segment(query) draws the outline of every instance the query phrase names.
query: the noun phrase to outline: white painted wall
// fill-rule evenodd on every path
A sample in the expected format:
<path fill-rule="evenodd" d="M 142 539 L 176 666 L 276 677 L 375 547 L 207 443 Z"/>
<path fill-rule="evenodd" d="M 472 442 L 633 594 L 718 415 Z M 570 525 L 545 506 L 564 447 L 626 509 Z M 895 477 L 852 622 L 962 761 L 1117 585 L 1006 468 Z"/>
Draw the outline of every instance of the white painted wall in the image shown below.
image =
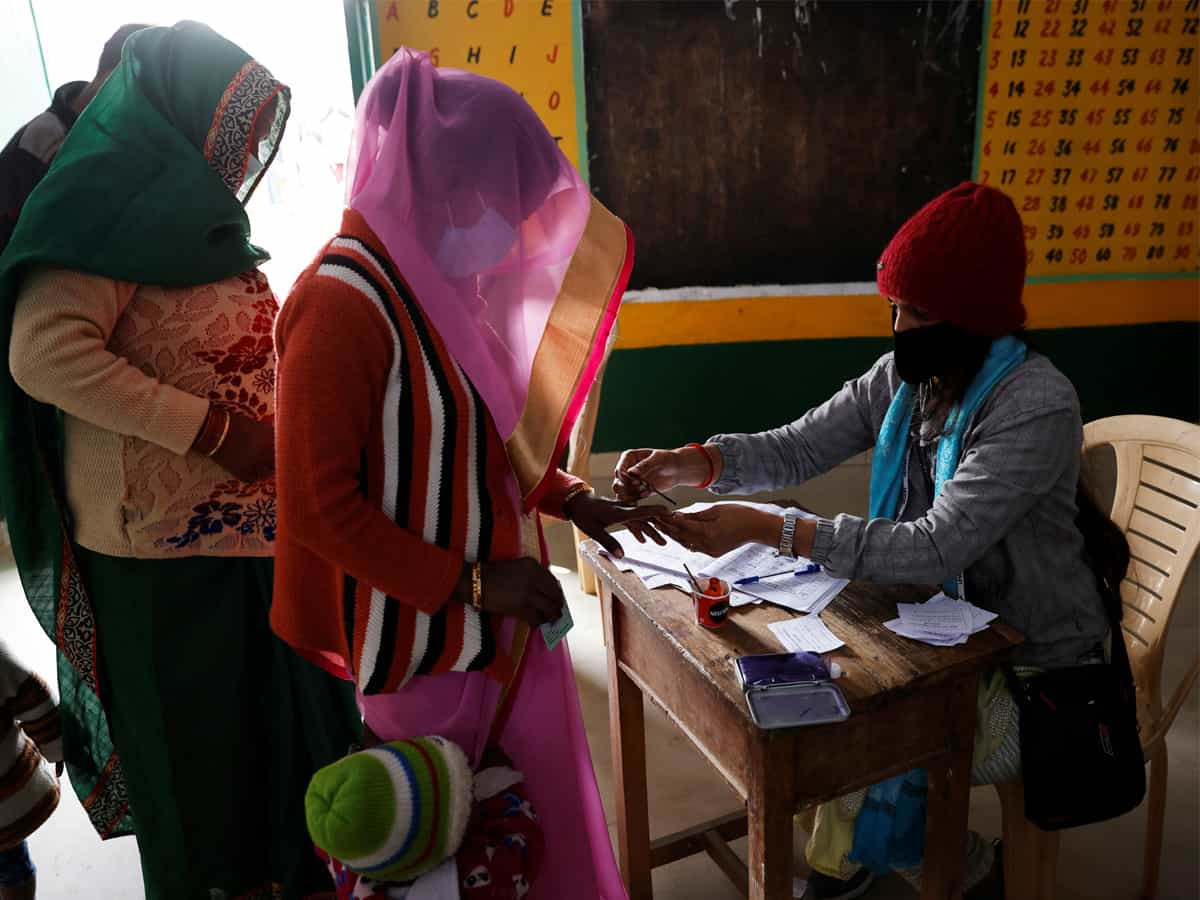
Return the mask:
<path fill-rule="evenodd" d="M 0 146 L 4 146 L 15 131 L 49 104 L 50 94 L 47 89 L 28 0 L 0 0 Z"/>

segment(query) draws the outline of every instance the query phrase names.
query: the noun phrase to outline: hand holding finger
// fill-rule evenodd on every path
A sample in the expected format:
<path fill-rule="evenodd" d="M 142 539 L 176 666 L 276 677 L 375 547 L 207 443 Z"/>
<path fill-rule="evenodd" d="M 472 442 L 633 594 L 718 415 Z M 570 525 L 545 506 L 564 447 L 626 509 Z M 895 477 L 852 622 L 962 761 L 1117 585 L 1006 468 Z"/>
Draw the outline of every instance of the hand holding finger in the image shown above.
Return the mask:
<path fill-rule="evenodd" d="M 692 523 L 704 523 L 708 524 L 720 522 L 722 514 L 722 510 L 718 507 L 711 508 L 694 512 L 671 512 L 671 518 L 680 521 Z"/>
<path fill-rule="evenodd" d="M 648 448 L 635 448 L 624 450 L 618 460 L 617 467 L 617 471 L 625 471 L 652 454 L 655 450 Z"/>
<path fill-rule="evenodd" d="M 621 470 L 623 477 L 643 482 L 647 489 L 669 490 L 678 484 L 678 464 L 673 451 L 663 450 L 655 450 L 630 467 Z"/>
<path fill-rule="evenodd" d="M 614 482 L 613 490 L 617 499 L 624 503 L 635 504 L 650 495 L 651 491 L 645 483 L 637 479 L 626 476 L 620 476 Z"/>
<path fill-rule="evenodd" d="M 651 455 L 655 451 L 648 449 L 633 449 L 622 452 L 614 471 L 614 478 L 627 484 L 636 479 L 627 479 L 626 474 L 638 464 Z"/>
<path fill-rule="evenodd" d="M 666 520 L 658 523 L 658 527 L 661 532 L 677 542 L 686 546 L 695 539 L 695 534 L 692 528 L 685 524 L 673 521 Z"/>

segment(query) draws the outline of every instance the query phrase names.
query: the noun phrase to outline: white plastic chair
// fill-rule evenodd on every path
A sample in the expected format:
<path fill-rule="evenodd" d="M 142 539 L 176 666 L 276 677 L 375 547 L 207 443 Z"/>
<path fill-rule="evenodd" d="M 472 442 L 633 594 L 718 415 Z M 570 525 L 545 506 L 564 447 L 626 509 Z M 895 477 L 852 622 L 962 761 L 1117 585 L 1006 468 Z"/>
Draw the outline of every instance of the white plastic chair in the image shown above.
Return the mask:
<path fill-rule="evenodd" d="M 1168 759 L 1165 737 L 1200 674 L 1199 654 L 1164 704 L 1161 675 L 1167 633 L 1183 581 L 1200 547 L 1200 426 L 1167 418 L 1133 415 L 1108 418 L 1089 423 L 1084 430 L 1084 452 L 1109 445 L 1116 457 L 1116 487 L 1110 516 L 1129 540 L 1132 559 L 1121 589 L 1124 610 L 1122 630 L 1136 683 L 1139 721 L 1145 755 L 1150 767 L 1147 792 L 1142 899 L 1153 900 L 1157 895 L 1167 787 Z M 1003 807 L 1006 893 L 1010 900 L 1053 900 L 1059 833 L 1042 831 L 1024 819 L 1022 783 L 997 785 Z"/>

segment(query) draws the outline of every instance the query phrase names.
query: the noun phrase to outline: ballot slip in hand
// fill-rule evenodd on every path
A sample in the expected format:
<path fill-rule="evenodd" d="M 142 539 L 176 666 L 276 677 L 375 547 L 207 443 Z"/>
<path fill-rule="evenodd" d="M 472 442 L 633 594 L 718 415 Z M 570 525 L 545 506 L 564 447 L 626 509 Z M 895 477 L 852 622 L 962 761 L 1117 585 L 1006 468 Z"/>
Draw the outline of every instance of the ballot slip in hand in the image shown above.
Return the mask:
<path fill-rule="evenodd" d="M 568 606 L 564 604 L 561 618 L 555 621 L 545 623 L 539 627 L 548 650 L 553 650 L 573 627 L 573 620 Z"/>

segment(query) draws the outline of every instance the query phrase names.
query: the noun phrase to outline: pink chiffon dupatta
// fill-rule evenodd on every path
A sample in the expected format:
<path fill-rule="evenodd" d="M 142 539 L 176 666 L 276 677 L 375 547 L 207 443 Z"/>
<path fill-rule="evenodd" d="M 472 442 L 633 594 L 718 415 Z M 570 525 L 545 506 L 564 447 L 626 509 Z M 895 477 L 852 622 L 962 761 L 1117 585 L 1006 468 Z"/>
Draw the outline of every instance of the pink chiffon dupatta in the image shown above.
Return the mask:
<path fill-rule="evenodd" d="M 360 99 L 348 170 L 347 205 L 361 214 L 386 248 L 401 277 L 481 397 L 502 436 L 526 511 L 536 504 L 558 462 L 603 359 L 633 262 L 633 243 L 627 226 L 595 200 L 535 113 L 515 91 L 497 81 L 466 72 L 435 67 L 426 55 L 402 48 L 374 76 Z"/>

